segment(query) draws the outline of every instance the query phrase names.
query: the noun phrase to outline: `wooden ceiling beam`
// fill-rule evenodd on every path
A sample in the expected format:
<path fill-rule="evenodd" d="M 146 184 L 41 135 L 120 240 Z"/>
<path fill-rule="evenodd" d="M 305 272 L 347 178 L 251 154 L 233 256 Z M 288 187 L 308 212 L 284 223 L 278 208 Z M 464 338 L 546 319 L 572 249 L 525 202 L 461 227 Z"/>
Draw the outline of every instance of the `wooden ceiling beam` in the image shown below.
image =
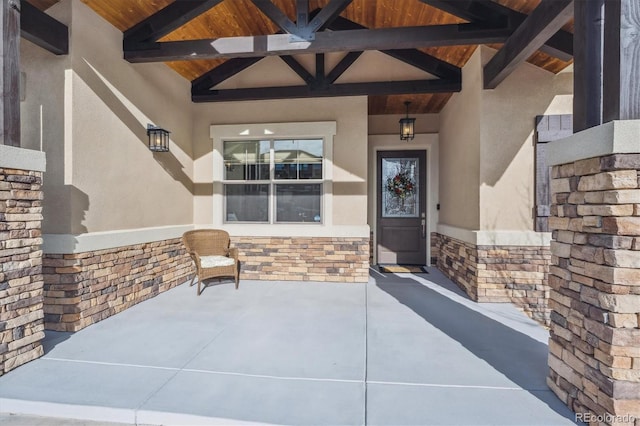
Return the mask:
<path fill-rule="evenodd" d="M 474 0 L 459 0 L 455 1 L 447 0 L 420 0 L 421 2 L 437 8 L 455 16 L 457 16 L 470 22 L 490 22 L 494 24 L 500 23 L 504 25 L 507 17 L 504 13 L 502 13 L 480 1 Z"/>
<path fill-rule="evenodd" d="M 192 81 L 192 91 L 198 91 L 207 90 L 226 80 L 236 74 L 244 70 L 263 59 L 260 57 L 252 57 L 250 58 L 236 58 L 228 60 L 202 75 Z"/>
<path fill-rule="evenodd" d="M 433 26 L 388 28 L 344 31 L 326 31 L 317 33 L 314 41 L 291 42 L 289 34 L 279 34 L 243 37 L 229 37 L 216 39 L 162 42 L 143 44 L 136 46 L 124 46 L 124 59 L 133 63 L 225 58 L 234 57 L 250 57 L 276 55 L 286 55 L 351 51 L 380 50 L 493 43 L 504 43 L 514 30 L 508 27 L 499 27 L 495 28 L 479 27 L 475 24 L 450 24 Z"/>
<path fill-rule="evenodd" d="M 20 15 L 21 37 L 56 55 L 66 55 L 69 51 L 69 36 L 68 27 L 26 1 L 21 1 L 20 6 Z"/>
<path fill-rule="evenodd" d="M 401 49 L 397 50 L 385 50 L 381 52 L 406 63 L 433 75 L 444 79 L 459 78 L 461 75 L 461 70 L 460 68 L 427 54 L 416 49 Z"/>
<path fill-rule="evenodd" d="M 330 0 L 329 4 L 328 4 L 317 12 L 312 15 L 313 17 L 309 25 L 309 29 L 314 32 L 327 27 L 331 25 L 347 7 L 352 3 L 352 0 Z"/>
<path fill-rule="evenodd" d="M 251 0 L 254 5 L 259 8 L 261 12 L 277 25 L 284 32 L 290 34 L 302 40 L 311 41 L 315 40 L 315 33 L 333 21 L 353 0 L 330 0 L 329 4 L 319 10 L 309 13 L 309 0 L 296 0 L 296 22 L 291 21 L 271 0 Z"/>
<path fill-rule="evenodd" d="M 559 30 L 542 45 L 539 49 L 542 52 L 566 62 L 573 59 L 573 34 L 563 30 Z M 527 19 L 528 15 L 521 13 L 499 4 L 488 0 L 481 0 L 490 2 L 492 7 L 504 13 L 509 17 L 512 26 L 517 27 L 523 23 Z"/>
<path fill-rule="evenodd" d="M 542 52 L 566 62 L 573 60 L 573 34 L 564 30 L 558 30 L 539 50 Z M 512 27 L 517 27 L 522 24 L 528 15 L 517 11 L 491 0 L 470 0 L 476 2 L 481 2 L 484 6 L 507 16 Z"/>
<path fill-rule="evenodd" d="M 539 50 L 544 53 L 551 56 L 566 62 L 573 60 L 573 34 L 563 30 L 560 30 L 549 39 Z"/>
<path fill-rule="evenodd" d="M 284 13 L 270 0 L 251 0 L 254 5 L 268 18 L 280 28 L 284 32 L 293 35 L 299 35 L 299 30 L 297 24 L 290 20 L 285 13 Z"/>
<path fill-rule="evenodd" d="M 303 31 L 308 26 L 309 16 L 309 0 L 296 0 L 296 24 L 298 31 Z"/>
<path fill-rule="evenodd" d="M 411 93 L 430 93 L 459 92 L 461 88 L 461 80 L 412 80 L 410 81 L 401 81 L 334 84 L 318 87 L 306 85 L 302 86 L 268 87 L 220 90 L 213 90 L 198 92 L 192 92 L 192 102 L 210 102 L 281 99 L 346 96 L 384 95 Z"/>
<path fill-rule="evenodd" d="M 386 50 L 381 50 L 381 52 L 431 74 L 444 79 L 453 79 L 458 78 L 461 74 L 461 70 L 457 67 L 430 55 L 416 49 L 390 49 Z M 345 18 L 338 17 L 328 28 L 335 31 L 360 30 L 368 28 Z"/>
<path fill-rule="evenodd" d="M 504 19 L 510 20 L 512 26 L 516 27 L 522 24 L 527 17 L 527 15 L 514 10 L 490 0 L 461 0 L 457 1 L 445 0 L 419 0 L 425 3 L 438 8 L 468 21 L 480 23 L 484 22 L 492 24 L 500 23 Z M 559 30 L 542 45 L 539 50 L 549 55 L 564 61 L 572 60 L 573 56 L 573 35 L 567 31 Z"/>
<path fill-rule="evenodd" d="M 460 68 L 442 60 L 416 49 L 392 49 L 387 50 L 381 50 L 381 52 L 392 57 L 438 77 L 446 79 L 453 78 L 458 78 L 461 74 Z M 368 28 L 345 18 L 337 17 L 334 22 L 329 25 L 329 29 L 335 31 L 366 30 Z"/>
<path fill-rule="evenodd" d="M 326 77 L 326 81 L 330 84 L 334 83 L 362 54 L 364 52 L 360 51 L 358 52 L 349 52 L 331 71 Z"/>
<path fill-rule="evenodd" d="M 321 86 L 326 84 L 325 61 L 325 56 L 323 53 L 315 54 L 315 63 L 316 67 L 315 80 L 315 84 Z"/>
<path fill-rule="evenodd" d="M 535 52 L 573 16 L 573 0 L 543 0 L 540 4 L 516 30 L 504 45 L 484 67 L 484 89 L 493 89 L 509 75 L 519 65 Z"/>
<path fill-rule="evenodd" d="M 198 16 L 214 7 L 224 0 L 177 0 L 165 7 L 124 32 L 124 44 L 134 44 L 138 42 L 150 41 L 154 42 L 177 29 Z"/>
<path fill-rule="evenodd" d="M 314 76 L 305 69 L 296 59 L 289 55 L 284 55 L 279 58 L 284 61 L 294 72 L 304 80 L 306 84 L 312 84 L 315 80 Z"/>

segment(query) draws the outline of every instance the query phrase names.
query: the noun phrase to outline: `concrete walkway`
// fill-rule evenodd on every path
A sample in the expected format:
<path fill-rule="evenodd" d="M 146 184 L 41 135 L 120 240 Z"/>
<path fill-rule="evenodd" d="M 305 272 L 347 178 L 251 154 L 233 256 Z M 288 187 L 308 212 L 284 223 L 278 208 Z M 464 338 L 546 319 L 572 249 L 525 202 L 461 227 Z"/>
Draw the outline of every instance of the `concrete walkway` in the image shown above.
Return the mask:
<path fill-rule="evenodd" d="M 230 283 L 211 285 L 197 298 L 195 289 L 184 285 L 74 334 L 47 332 L 44 357 L 0 377 L 0 412 L 134 424 L 308 424 L 341 425 L 529 424 L 544 425 L 573 424 L 573 415 L 546 387 L 547 332 L 508 304 L 474 304 L 434 268 L 427 274 L 381 274 L 372 270 L 369 284 L 345 284 L 242 281 L 237 292 Z M 13 424 L 32 417 L 11 416 Z"/>

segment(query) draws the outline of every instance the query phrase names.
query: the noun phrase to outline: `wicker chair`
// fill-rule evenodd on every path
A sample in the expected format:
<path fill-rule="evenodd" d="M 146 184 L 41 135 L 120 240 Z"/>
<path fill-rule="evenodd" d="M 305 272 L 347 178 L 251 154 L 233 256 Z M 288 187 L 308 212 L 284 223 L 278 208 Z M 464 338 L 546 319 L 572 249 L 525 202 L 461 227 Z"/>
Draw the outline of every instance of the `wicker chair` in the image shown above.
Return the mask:
<path fill-rule="evenodd" d="M 198 282 L 197 295 L 201 294 L 201 284 L 206 279 L 220 277 L 234 277 L 235 281 L 235 287 L 237 290 L 239 283 L 238 251 L 234 248 L 230 248 L 230 241 L 229 234 L 224 230 L 204 229 L 202 230 L 194 230 L 184 233 L 182 238 L 188 254 L 190 255 L 196 265 Z M 194 283 L 193 278 L 190 285 L 191 287 Z"/>

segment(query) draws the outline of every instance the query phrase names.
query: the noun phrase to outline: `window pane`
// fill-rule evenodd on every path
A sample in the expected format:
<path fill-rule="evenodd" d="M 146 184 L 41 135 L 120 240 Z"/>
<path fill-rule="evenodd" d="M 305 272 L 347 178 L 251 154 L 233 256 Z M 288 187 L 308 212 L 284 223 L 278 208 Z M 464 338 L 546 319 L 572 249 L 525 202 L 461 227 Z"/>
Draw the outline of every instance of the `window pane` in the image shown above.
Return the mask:
<path fill-rule="evenodd" d="M 269 184 L 234 184 L 232 185 L 225 185 L 226 210 L 225 217 L 227 222 L 232 222 L 236 221 L 245 222 L 269 222 L 268 204 L 269 200 Z"/>
<path fill-rule="evenodd" d="M 275 186 L 276 200 L 277 222 L 321 222 L 321 184 L 279 184 Z"/>
<path fill-rule="evenodd" d="M 317 164 L 299 164 L 299 179 L 322 179 L 322 163 Z"/>
<path fill-rule="evenodd" d="M 382 186 L 381 190 L 382 196 L 382 217 L 418 217 L 419 213 L 419 162 L 417 158 L 382 158 L 382 177 L 381 182 Z"/>
<path fill-rule="evenodd" d="M 280 140 L 274 141 L 275 163 L 275 179 L 322 179 L 323 143 L 321 139 L 316 139 L 312 140 Z"/>
<path fill-rule="evenodd" d="M 296 164 L 281 164 L 275 163 L 275 179 L 297 179 L 297 168 Z"/>
<path fill-rule="evenodd" d="M 298 149 L 301 151 L 300 158 L 307 158 L 312 159 L 321 160 L 323 156 L 323 145 L 321 139 L 315 140 L 298 140 Z"/>
<path fill-rule="evenodd" d="M 269 161 L 270 141 L 226 141 L 224 147 L 225 180 L 269 180 Z"/>

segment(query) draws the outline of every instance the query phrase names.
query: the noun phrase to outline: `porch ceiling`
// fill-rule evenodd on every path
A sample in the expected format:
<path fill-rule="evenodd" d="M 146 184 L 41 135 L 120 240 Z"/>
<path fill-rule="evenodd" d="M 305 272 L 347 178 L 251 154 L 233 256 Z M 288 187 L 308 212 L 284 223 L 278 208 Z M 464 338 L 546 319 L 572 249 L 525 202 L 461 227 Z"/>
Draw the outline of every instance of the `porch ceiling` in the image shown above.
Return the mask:
<path fill-rule="evenodd" d="M 326 8 L 340 12 L 338 22 L 329 20 L 327 25 L 330 30 L 373 29 L 392 29 L 416 27 L 441 26 L 448 24 L 482 23 L 484 27 L 506 21 L 512 32 L 541 4 L 541 0 L 397 0 L 354 0 L 350 2 L 337 0 L 308 0 L 308 11 Z M 296 5 L 306 5 L 304 0 L 227 0 L 218 2 L 209 0 L 179 0 L 185 4 L 214 6 L 180 25 L 173 25 L 174 29 L 158 38 L 159 43 L 245 36 L 264 36 L 278 33 L 287 19 L 296 23 Z M 326 85 L 331 69 L 319 81 L 316 76 L 296 66 L 295 57 L 290 56 L 286 63 L 308 82 L 290 93 L 289 97 L 332 96 L 362 90 L 369 94 L 369 114 L 400 114 L 405 112 L 404 100 L 412 100 L 411 113 L 439 113 L 453 93 L 455 85 L 425 86 L 398 83 L 391 94 L 389 88 L 369 85 L 342 87 L 318 95 L 317 88 L 319 83 Z M 201 101 L 225 100 L 211 95 L 207 83 L 218 83 L 259 60 L 259 53 L 253 53 L 254 59 L 237 59 L 232 56 L 247 56 L 242 54 L 223 57 L 187 60 L 156 60 L 164 62 L 182 76 L 194 83 L 194 101 L 198 91 Z M 447 70 L 440 77 L 444 83 L 456 80 L 455 67 L 464 67 L 478 45 L 489 39 L 473 39 L 474 43 L 460 45 L 443 40 L 442 44 L 418 42 L 400 58 L 388 52 L 388 47 L 384 46 L 380 50 L 406 62 L 417 62 L 422 69 Z M 175 2 L 171 0 L 81 0 L 118 29 L 125 32 Z M 573 62 L 569 53 L 554 54 L 554 49 L 541 49 L 533 53 L 526 61 L 556 74 Z M 253 89 L 247 93 L 232 93 L 233 99 L 258 99 L 266 97 L 285 97 L 279 93 L 274 96 L 272 91 L 257 92 Z M 262 12 L 256 4 L 262 4 L 264 9 L 275 5 L 282 13 L 280 26 Z M 26 0 L 43 11 L 60 0 Z M 562 28 L 563 35 L 571 37 L 573 26 L 572 20 Z M 499 50 L 503 44 L 487 43 Z M 181 19 L 179 11 L 172 19 Z M 139 53 L 134 47 L 132 51 L 134 56 Z M 218 68 L 225 63 L 227 68 Z M 345 60 L 344 67 L 350 64 Z"/>

